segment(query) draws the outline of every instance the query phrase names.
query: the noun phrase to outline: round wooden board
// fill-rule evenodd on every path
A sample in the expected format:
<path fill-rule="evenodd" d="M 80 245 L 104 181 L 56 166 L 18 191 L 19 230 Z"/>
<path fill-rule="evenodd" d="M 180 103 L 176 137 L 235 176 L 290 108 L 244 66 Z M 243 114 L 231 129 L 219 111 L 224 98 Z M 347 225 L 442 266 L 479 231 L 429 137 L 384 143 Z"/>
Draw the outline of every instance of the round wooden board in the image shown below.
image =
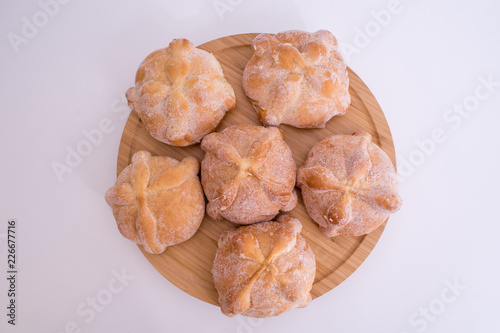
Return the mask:
<path fill-rule="evenodd" d="M 218 238 L 222 231 L 237 226 L 229 222 L 215 221 L 206 215 L 197 233 L 188 241 L 168 248 L 164 253 L 157 255 L 147 253 L 139 246 L 144 255 L 155 268 L 169 281 L 192 296 L 218 306 L 218 296 L 212 279 L 211 270 L 217 247 Z M 374 142 L 384 150 L 395 164 L 395 154 L 390 130 L 380 106 L 366 85 L 352 70 L 348 69 L 350 81 L 351 106 L 344 116 L 333 118 L 324 129 L 298 129 L 284 125 L 280 126 L 291 149 L 297 166 L 302 165 L 311 147 L 320 140 L 334 134 L 349 134 L 362 129 L 372 134 Z M 342 282 L 359 267 L 373 249 L 382 233 L 386 223 L 368 235 L 353 237 L 338 236 L 333 238 L 326 238 L 306 212 L 299 190 L 299 203 L 289 214 L 299 219 L 303 225 L 302 234 L 314 252 L 317 263 L 317 273 L 311 293 L 313 299 L 326 293 Z M 228 113 L 219 126 L 218 131 L 239 123 L 261 125 L 257 115 L 242 89 L 242 75 L 244 68 L 253 53 L 251 43 L 257 34 L 241 34 L 221 38 L 206 43 L 198 47 L 214 54 L 221 64 L 227 80 L 234 87 L 237 102 L 235 109 Z M 141 150 L 149 151 L 154 155 L 166 155 L 180 160 L 188 156 L 193 156 L 202 161 L 204 154 L 199 145 L 188 147 L 174 147 L 153 139 L 135 113 L 131 112 L 123 132 L 119 148 L 117 170 L 118 174 L 129 164 L 134 153 Z"/>

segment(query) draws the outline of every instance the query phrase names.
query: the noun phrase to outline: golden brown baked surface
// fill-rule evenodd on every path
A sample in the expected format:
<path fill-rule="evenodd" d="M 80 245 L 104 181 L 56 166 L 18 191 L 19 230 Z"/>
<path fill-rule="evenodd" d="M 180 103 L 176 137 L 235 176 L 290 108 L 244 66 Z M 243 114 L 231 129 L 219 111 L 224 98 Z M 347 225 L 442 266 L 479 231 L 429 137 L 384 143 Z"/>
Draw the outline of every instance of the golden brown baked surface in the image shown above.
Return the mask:
<path fill-rule="evenodd" d="M 350 103 L 350 96 L 348 91 L 349 79 L 345 64 L 338 49 L 337 41 L 333 34 L 325 30 L 321 30 L 314 33 L 310 33 L 302 31 L 285 31 L 275 35 L 261 34 L 255 38 L 252 44 L 254 54 L 247 64 L 243 74 L 243 85 L 245 92 L 253 104 L 262 122 L 267 125 L 277 126 L 282 123 L 301 128 L 310 128 L 323 127 L 334 115 L 341 115 L 345 113 Z"/>
<path fill-rule="evenodd" d="M 314 254 L 300 233 L 302 226 L 298 220 L 287 215 L 283 215 L 275 222 L 264 222 L 224 232 L 221 236 L 212 271 L 215 286 L 219 294 L 219 300 L 222 312 L 231 317 L 238 314 L 253 317 L 266 317 L 275 316 L 292 309 L 306 306 L 311 300 L 310 291 L 315 277 L 316 267 Z"/>
<path fill-rule="evenodd" d="M 208 199 L 207 212 L 212 218 L 219 220 L 224 218 L 234 223 L 243 224 L 248 224 L 270 220 L 281 211 L 289 211 L 297 205 L 297 196 L 294 189 L 295 183 L 296 166 L 289 148 L 284 141 L 282 132 L 275 127 L 268 128 L 246 124 L 239 124 L 225 129 L 219 133 L 212 133 L 206 136 L 201 143 L 201 147 L 205 153 L 201 166 L 201 179 L 204 191 Z"/>
<path fill-rule="evenodd" d="M 371 134 L 362 131 L 349 135 L 335 135 L 318 142 L 310 151 L 304 165 L 298 168 L 297 184 L 301 189 L 304 202 L 308 213 L 315 222 L 319 224 L 320 228 L 326 236 L 330 237 L 338 235 L 351 235 L 356 236 L 368 233 L 375 229 L 387 219 L 391 213 L 397 211 L 401 207 L 402 201 L 398 194 L 396 172 L 388 156 L 375 144 L 371 140 Z"/>
<path fill-rule="evenodd" d="M 142 245 L 147 252 L 157 254 L 164 252 L 167 247 L 185 241 L 194 235 L 202 221 L 205 210 L 205 203 L 202 188 L 198 177 L 199 163 L 197 159 L 189 157 L 180 162 L 172 158 L 164 156 L 151 156 L 150 152 L 139 151 L 133 155 L 131 164 L 124 169 L 118 177 L 114 186 L 107 191 L 105 197 L 107 202 L 112 208 L 119 230 L 123 236 L 136 243 Z"/>
<path fill-rule="evenodd" d="M 176 146 L 185 146 L 197 143 L 206 135 L 215 129 L 227 111 L 232 110 L 235 105 L 235 96 L 232 88 L 225 78 L 219 63 L 212 54 L 197 48 L 189 41 L 185 39 L 174 39 L 167 48 L 157 50 L 150 54 L 141 64 L 137 72 L 135 86 L 129 89 L 126 95 L 130 106 L 138 115 L 144 123 L 147 130 L 157 140 Z"/>

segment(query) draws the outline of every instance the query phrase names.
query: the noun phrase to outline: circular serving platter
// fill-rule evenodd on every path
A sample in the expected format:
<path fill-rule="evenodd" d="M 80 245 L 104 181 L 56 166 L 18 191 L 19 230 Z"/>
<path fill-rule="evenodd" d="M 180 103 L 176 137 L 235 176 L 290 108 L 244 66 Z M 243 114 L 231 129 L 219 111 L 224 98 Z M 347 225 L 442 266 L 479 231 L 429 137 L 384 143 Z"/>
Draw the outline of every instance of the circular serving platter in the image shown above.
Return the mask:
<path fill-rule="evenodd" d="M 211 270 L 217 247 L 217 242 L 222 231 L 238 226 L 226 221 L 215 221 L 206 214 L 200 228 L 192 238 L 185 242 L 168 248 L 164 253 L 157 255 L 147 253 L 139 246 L 147 260 L 167 279 L 182 290 L 199 299 L 218 306 L 218 295 L 212 279 Z M 382 110 L 371 92 L 363 81 L 349 68 L 351 104 L 345 115 L 335 117 L 322 129 L 299 129 L 284 125 L 280 127 L 291 150 L 297 166 L 302 165 L 310 149 L 320 140 L 334 134 L 351 134 L 356 131 L 365 130 L 371 134 L 374 142 L 384 150 L 396 166 L 394 148 L 390 130 Z M 359 267 L 376 245 L 385 227 L 385 223 L 370 234 L 358 237 L 342 236 L 331 238 L 325 237 L 307 213 L 298 189 L 299 203 L 289 214 L 299 219 L 303 224 L 302 234 L 315 254 L 317 266 L 316 277 L 311 291 L 313 299 L 326 293 L 346 279 Z M 261 124 L 255 111 L 245 94 L 242 85 L 242 73 L 253 52 L 250 44 L 258 34 L 241 34 L 220 38 L 204 44 L 198 47 L 214 54 L 221 64 L 227 80 L 233 87 L 236 97 L 236 108 L 227 113 L 217 130 L 221 130 L 238 123 Z M 194 156 L 201 162 L 204 154 L 199 145 L 187 147 L 174 147 L 156 140 L 150 136 L 135 112 L 131 112 L 123 132 L 119 149 L 117 167 L 118 174 L 129 164 L 134 153 L 141 150 L 149 151 L 154 155 L 165 155 L 181 160 L 188 156 Z"/>

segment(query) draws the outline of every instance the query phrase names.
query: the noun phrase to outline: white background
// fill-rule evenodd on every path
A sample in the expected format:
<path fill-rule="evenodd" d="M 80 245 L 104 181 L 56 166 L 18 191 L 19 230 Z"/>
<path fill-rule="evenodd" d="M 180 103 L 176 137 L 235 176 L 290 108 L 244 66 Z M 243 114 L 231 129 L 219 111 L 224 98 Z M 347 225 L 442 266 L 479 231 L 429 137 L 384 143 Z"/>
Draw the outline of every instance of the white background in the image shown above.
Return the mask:
<path fill-rule="evenodd" d="M 22 37 L 23 17 L 30 21 L 43 9 L 36 0 L 2 0 L 0 6 L 0 97 L 2 118 L 0 122 L 0 326 L 0 332 L 276 332 L 332 331 L 337 332 L 497 332 L 500 293 L 498 189 L 500 185 L 499 169 L 500 81 L 500 6 L 497 1 L 455 1 L 401 0 L 396 13 L 377 24 L 374 13 L 391 8 L 388 1 L 265 1 L 261 0 L 171 1 L 72 1 L 61 6 L 45 23 L 42 16 L 37 17 L 43 26 L 16 47 L 9 40 L 9 32 Z M 392 216 L 376 248 L 360 268 L 342 284 L 304 308 L 270 319 L 225 318 L 218 308 L 189 296 L 164 279 L 145 259 L 136 246 L 119 235 L 110 209 L 102 196 L 115 180 L 117 150 L 125 121 L 121 97 L 134 80 L 137 67 L 147 54 L 168 44 L 173 38 L 184 37 L 198 44 L 223 36 L 249 32 L 277 32 L 290 29 L 331 30 L 343 45 L 346 62 L 369 86 L 386 114 L 394 138 L 402 180 L 399 187 L 405 203 L 401 211 Z M 6 234 L 8 218 L 17 218 L 18 264 L 17 326 L 7 325 Z M 67 145 L 74 150 L 84 138 L 82 131 L 97 128 L 102 119 L 109 119 L 113 128 L 82 162 L 59 180 L 52 166 L 55 162 L 64 163 Z M 105 295 L 115 270 L 135 277 L 95 315 L 77 313 L 78 307 L 99 295 Z M 480 77 L 498 82 L 488 97 L 474 98 Z M 466 101 L 472 111 L 459 116 L 449 109 Z M 433 146 L 428 141 L 437 128 L 446 138 Z M 427 142 L 427 156 L 416 143 Z M 459 284 L 460 290 L 450 290 L 448 284 Z"/>

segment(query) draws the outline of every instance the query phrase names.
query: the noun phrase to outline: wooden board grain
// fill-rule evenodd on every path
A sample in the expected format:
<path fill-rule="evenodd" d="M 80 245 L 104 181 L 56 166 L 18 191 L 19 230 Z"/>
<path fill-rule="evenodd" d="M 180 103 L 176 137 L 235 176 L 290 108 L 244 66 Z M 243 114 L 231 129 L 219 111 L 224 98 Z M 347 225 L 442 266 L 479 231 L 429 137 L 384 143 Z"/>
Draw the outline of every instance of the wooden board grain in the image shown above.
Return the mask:
<path fill-rule="evenodd" d="M 206 215 L 197 233 L 188 241 L 168 248 L 162 255 L 151 255 L 139 247 L 149 262 L 167 279 L 182 290 L 199 299 L 218 306 L 218 296 L 212 280 L 211 269 L 217 247 L 218 238 L 223 230 L 237 227 L 231 223 L 215 221 Z M 316 142 L 333 134 L 349 134 L 362 129 L 372 134 L 374 142 L 384 150 L 395 165 L 395 152 L 390 130 L 380 106 L 368 88 L 354 72 L 349 69 L 351 105 L 347 113 L 343 116 L 333 118 L 324 129 L 298 129 L 284 125 L 280 126 L 298 166 L 302 165 L 310 149 Z M 299 202 L 296 208 L 289 213 L 300 220 L 303 225 L 302 233 L 315 254 L 317 263 L 317 272 L 312 291 L 313 299 L 326 293 L 342 282 L 359 267 L 373 249 L 382 233 L 386 223 L 368 235 L 356 237 L 339 236 L 332 238 L 325 237 L 307 214 L 299 190 Z M 220 62 L 229 83 L 233 86 L 236 96 L 236 108 L 225 116 L 218 129 L 219 131 L 234 124 L 243 123 L 261 125 L 257 115 L 242 88 L 242 71 L 252 55 L 251 43 L 257 34 L 242 34 L 222 38 L 206 43 L 198 47 L 214 54 Z M 194 156 L 201 161 L 204 154 L 199 145 L 188 147 L 173 147 L 152 138 L 147 132 L 136 114 L 132 112 L 125 126 L 119 148 L 117 168 L 118 175 L 130 162 L 132 155 L 139 150 L 149 151 L 154 155 L 167 155 L 180 160 L 188 156 Z"/>

